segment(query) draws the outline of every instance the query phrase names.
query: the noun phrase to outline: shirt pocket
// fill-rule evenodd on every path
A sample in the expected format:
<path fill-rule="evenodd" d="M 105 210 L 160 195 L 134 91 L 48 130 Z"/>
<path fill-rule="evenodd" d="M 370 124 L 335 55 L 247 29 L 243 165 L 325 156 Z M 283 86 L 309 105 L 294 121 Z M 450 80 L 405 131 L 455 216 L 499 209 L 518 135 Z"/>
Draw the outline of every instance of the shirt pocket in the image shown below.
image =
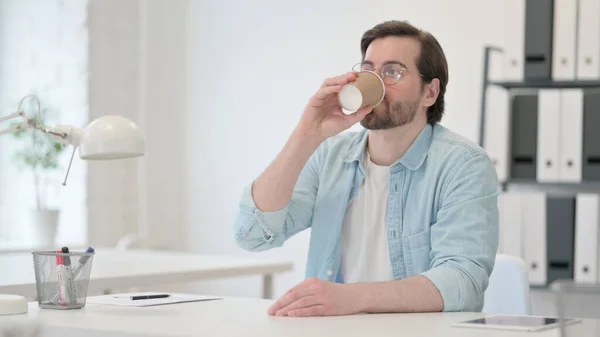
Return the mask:
<path fill-rule="evenodd" d="M 425 231 L 405 237 L 406 256 L 408 256 L 407 269 L 409 276 L 422 273 L 430 269 L 431 235 L 431 231 L 429 227 Z"/>

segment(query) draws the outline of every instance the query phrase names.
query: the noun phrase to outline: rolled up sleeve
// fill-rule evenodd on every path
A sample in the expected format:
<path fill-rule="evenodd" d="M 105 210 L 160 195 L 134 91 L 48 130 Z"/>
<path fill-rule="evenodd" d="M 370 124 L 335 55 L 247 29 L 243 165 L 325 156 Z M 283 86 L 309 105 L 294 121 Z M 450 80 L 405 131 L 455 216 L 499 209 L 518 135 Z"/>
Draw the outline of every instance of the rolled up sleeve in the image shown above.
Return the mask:
<path fill-rule="evenodd" d="M 431 280 L 441 294 L 444 302 L 444 311 L 481 311 L 483 307 L 484 293 L 488 285 L 490 276 L 494 266 L 499 237 L 499 222 L 498 201 L 499 187 L 495 168 L 485 153 L 476 152 L 469 155 L 455 169 L 442 191 L 442 203 L 435 222 L 431 227 L 431 268 L 421 274 Z"/>
<path fill-rule="evenodd" d="M 282 246 L 286 240 L 303 230 L 310 227 L 319 183 L 319 149 L 310 158 L 302 170 L 295 185 L 290 202 L 282 209 L 269 212 L 261 211 L 255 204 L 252 193 L 253 183 L 247 186 L 243 191 L 233 226 L 235 243 L 241 248 L 251 251 L 261 251 Z"/>

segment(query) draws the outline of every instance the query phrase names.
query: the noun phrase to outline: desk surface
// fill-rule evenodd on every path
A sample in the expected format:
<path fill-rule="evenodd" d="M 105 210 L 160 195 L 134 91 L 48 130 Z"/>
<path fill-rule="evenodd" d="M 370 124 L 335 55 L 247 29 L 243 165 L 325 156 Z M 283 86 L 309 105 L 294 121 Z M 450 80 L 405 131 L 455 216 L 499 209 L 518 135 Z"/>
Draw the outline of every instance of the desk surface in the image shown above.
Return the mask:
<path fill-rule="evenodd" d="M 132 336 L 212 336 L 301 337 L 338 336 L 351 337 L 356 336 L 399 337 L 480 337 L 558 337 L 560 332 L 556 329 L 533 333 L 449 327 L 451 323 L 485 316 L 479 313 L 379 314 L 329 317 L 316 317 L 300 318 L 267 316 L 266 311 L 272 300 L 233 298 L 227 298 L 220 300 L 149 307 L 125 307 L 109 305 L 89 304 L 83 309 L 66 311 L 39 309 L 36 303 L 31 303 L 29 313 L 25 315 L 0 317 L 0 324 L 8 320 L 17 321 L 26 319 L 39 320 L 46 328 L 47 333 L 42 336 Z M 578 337 L 597 336 L 600 331 L 600 320 L 584 320 L 583 322 L 569 327 L 569 332 Z"/>
<path fill-rule="evenodd" d="M 118 251 L 113 248 L 97 248 L 93 261 L 89 287 L 90 293 L 100 292 L 106 289 L 157 285 L 162 284 L 191 282 L 199 280 L 248 275 L 274 274 L 291 270 L 294 265 L 288 260 L 259 259 L 233 256 L 214 255 L 152 250 L 132 250 Z M 19 294 L 25 296 L 36 296 L 35 277 L 33 266 L 33 258 L 31 253 L 0 254 L 0 270 L 4 271 L 0 275 L 0 293 Z"/>

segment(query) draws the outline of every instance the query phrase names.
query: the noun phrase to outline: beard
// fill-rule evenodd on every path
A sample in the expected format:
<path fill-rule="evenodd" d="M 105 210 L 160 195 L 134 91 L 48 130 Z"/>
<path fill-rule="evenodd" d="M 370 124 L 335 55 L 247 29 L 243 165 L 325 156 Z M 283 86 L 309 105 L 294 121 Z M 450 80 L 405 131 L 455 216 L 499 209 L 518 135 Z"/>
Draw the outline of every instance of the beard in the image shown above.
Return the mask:
<path fill-rule="evenodd" d="M 360 123 L 363 127 L 369 130 L 381 130 L 390 129 L 407 124 L 413 121 L 418 109 L 418 102 L 414 101 L 397 101 L 390 104 L 386 97 L 381 103 L 381 104 L 370 113 L 366 115 L 364 119 Z"/>

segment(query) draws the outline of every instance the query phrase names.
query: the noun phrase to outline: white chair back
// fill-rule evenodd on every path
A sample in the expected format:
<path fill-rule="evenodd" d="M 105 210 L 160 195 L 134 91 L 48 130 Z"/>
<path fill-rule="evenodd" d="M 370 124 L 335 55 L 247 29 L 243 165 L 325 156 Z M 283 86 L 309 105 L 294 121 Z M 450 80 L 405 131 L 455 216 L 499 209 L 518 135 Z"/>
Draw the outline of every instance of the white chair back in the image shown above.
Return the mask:
<path fill-rule="evenodd" d="M 517 257 L 503 254 L 497 254 L 494 268 L 489 281 L 489 285 L 485 292 L 485 300 L 483 310 L 484 313 L 500 314 L 531 315 L 531 306 L 529 292 L 529 286 L 527 270 L 526 266 L 523 260 Z"/>

